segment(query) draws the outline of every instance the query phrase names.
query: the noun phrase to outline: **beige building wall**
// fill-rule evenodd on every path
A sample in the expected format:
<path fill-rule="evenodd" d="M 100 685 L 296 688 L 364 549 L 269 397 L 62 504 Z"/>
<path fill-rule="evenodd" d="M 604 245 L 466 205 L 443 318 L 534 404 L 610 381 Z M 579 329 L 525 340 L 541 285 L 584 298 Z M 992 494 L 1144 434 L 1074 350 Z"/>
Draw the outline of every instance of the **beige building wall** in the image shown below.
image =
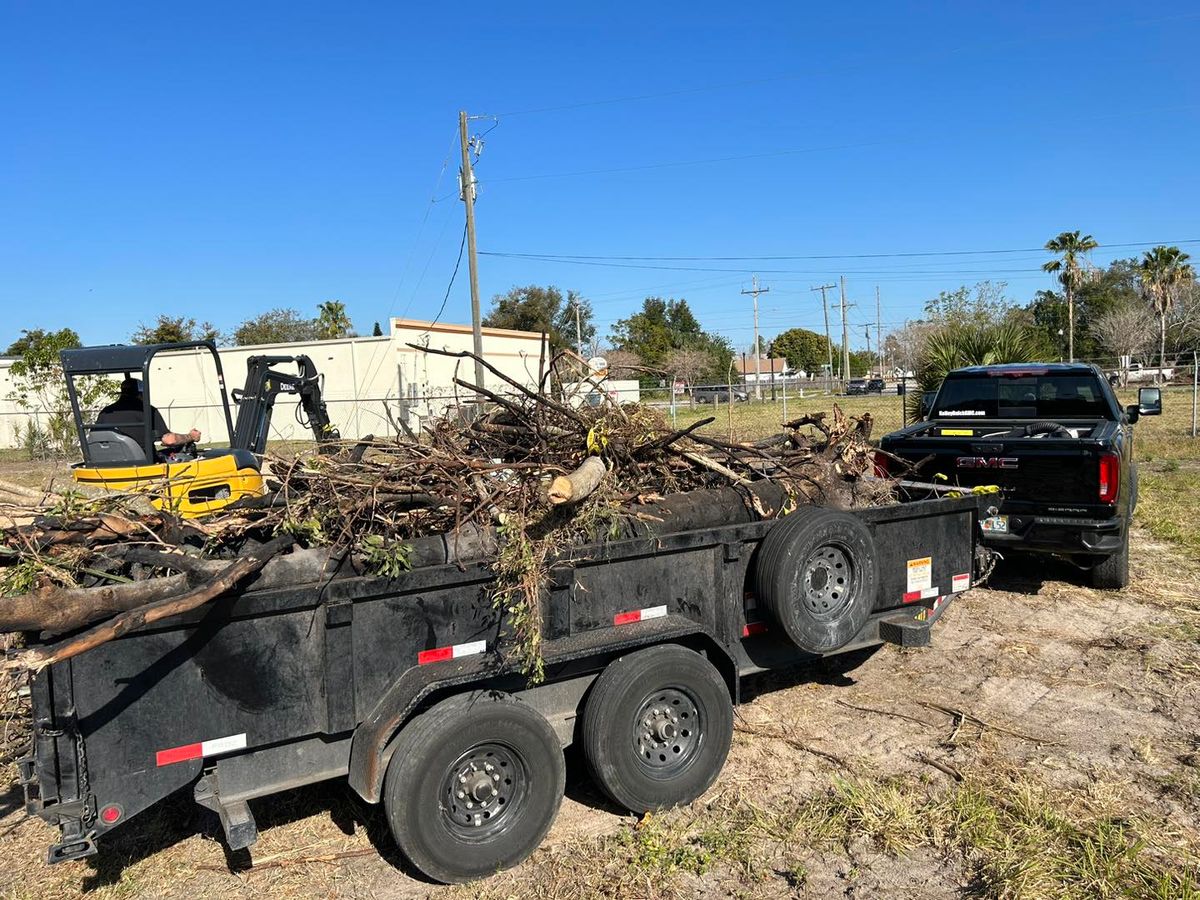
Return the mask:
<path fill-rule="evenodd" d="M 346 439 L 395 433 L 388 416 L 416 430 L 431 417 L 440 416 L 460 398 L 470 399 L 469 392 L 454 385 L 455 375 L 467 382 L 474 380 L 474 362 L 422 352 L 409 344 L 457 352 L 472 350 L 471 326 L 392 319 L 390 336 L 219 349 L 227 391 L 244 386 L 249 357 L 259 355 L 309 355 L 323 378 L 323 393 L 331 420 Z M 151 399 L 173 431 L 200 428 L 204 442 L 223 443 L 229 440 L 217 383 L 215 366 L 206 350 L 156 356 L 151 372 Z M 484 328 L 484 357 L 495 367 L 523 385 L 536 386 L 543 339 L 540 334 Z M 0 360 L 0 447 L 18 447 L 18 425 L 38 416 L 21 408 L 12 397 L 16 385 L 9 370 L 13 360 Z M 271 440 L 309 439 L 312 433 L 297 420 L 297 402 L 293 396 L 279 395 L 271 422 Z M 502 380 L 488 372 L 484 387 L 504 393 Z M 238 409 L 231 399 L 231 412 L 235 421 Z"/>

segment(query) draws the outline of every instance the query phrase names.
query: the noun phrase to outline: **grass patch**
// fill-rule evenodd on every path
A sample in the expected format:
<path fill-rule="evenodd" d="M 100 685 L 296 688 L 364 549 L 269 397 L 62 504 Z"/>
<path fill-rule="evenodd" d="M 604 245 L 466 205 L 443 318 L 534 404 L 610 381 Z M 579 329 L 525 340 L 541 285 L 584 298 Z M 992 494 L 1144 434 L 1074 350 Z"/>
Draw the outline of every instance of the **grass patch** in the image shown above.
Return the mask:
<path fill-rule="evenodd" d="M 1099 785 L 1089 792 L 1054 789 L 1027 772 L 981 761 L 965 772 L 963 781 L 947 785 L 946 779 L 850 777 L 836 779 L 826 791 L 798 800 L 783 798 L 763 807 L 741 797 L 723 796 L 701 810 L 695 807 L 651 816 L 567 854 L 544 852 L 516 873 L 505 873 L 463 891 L 474 898 L 538 895 L 590 897 L 669 897 L 685 892 L 687 879 L 733 877 L 740 885 L 763 885 L 773 879 L 793 887 L 806 881 L 821 852 L 856 856 L 863 844 L 896 858 L 920 850 L 948 860 L 970 880 L 969 895 L 996 900 L 1089 900 L 1096 897 L 1129 900 L 1200 900 L 1197 859 L 1164 824 L 1130 816 L 1128 799 L 1115 787 Z"/>
<path fill-rule="evenodd" d="M 1129 818 L 1117 805 L 1072 792 L 1057 791 L 1019 771 L 988 771 L 981 767 L 947 792 L 933 792 L 911 779 L 890 781 L 863 779 L 839 782 L 828 795 L 811 803 L 805 816 L 827 823 L 825 839 L 846 845 L 863 838 L 893 856 L 923 845 L 954 855 L 973 878 L 975 894 L 1000 900 L 1106 897 L 1189 900 L 1200 898 L 1196 861 L 1168 844 L 1168 836 L 1148 823 Z"/>
<path fill-rule="evenodd" d="M 1135 520 L 1157 538 L 1179 545 L 1194 559 L 1200 559 L 1200 530 L 1196 527 L 1195 498 L 1200 496 L 1200 468 L 1177 468 L 1173 470 L 1152 471 L 1144 464 L 1139 473 L 1139 499 Z"/>

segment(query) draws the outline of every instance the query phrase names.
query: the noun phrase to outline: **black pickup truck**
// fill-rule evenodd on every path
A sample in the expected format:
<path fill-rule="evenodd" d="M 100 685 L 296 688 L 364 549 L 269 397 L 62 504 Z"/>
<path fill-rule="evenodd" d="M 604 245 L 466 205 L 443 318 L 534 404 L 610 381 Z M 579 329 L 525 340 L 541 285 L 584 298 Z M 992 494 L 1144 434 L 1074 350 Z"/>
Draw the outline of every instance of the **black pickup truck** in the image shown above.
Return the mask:
<path fill-rule="evenodd" d="M 1090 571 L 1094 587 L 1118 589 L 1128 584 L 1128 525 L 1137 501 L 1137 471 L 1134 459 L 1132 426 L 1140 416 L 1161 413 L 1161 394 L 1158 388 L 1141 389 L 1138 404 L 1122 408 L 1105 375 L 1092 364 L 1036 363 L 967 367 L 950 372 L 932 399 L 922 420 L 881 439 L 881 466 L 889 465 L 889 455 L 918 465 L 914 478 L 954 486 L 998 485 L 1002 491 L 994 514 L 984 519 L 984 542 L 994 548 L 1056 554 Z"/>

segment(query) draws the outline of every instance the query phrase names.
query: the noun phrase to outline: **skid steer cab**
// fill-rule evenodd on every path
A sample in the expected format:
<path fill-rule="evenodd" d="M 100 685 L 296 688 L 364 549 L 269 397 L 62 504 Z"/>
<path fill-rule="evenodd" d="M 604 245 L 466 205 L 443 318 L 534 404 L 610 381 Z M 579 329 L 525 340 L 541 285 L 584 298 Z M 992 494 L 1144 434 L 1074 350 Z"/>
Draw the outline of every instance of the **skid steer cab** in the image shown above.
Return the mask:
<path fill-rule="evenodd" d="M 235 500 L 265 493 L 260 463 L 254 454 L 233 444 L 233 424 L 219 356 L 212 342 L 187 342 L 170 344 L 91 347 L 61 351 L 60 357 L 84 460 L 72 468 L 75 482 L 120 492 L 145 493 L 157 508 L 169 510 L 189 519 L 220 510 Z M 188 389 L 200 397 L 219 395 L 220 415 L 229 447 L 200 449 L 194 442 L 167 448 L 158 446 L 162 417 L 153 403 L 156 394 L 151 371 L 162 373 L 168 369 L 185 372 Z M 119 416 L 80 409 L 80 379 L 141 379 L 140 403 L 126 403 Z M 167 410 L 173 416 L 196 416 L 198 409 L 181 409 L 172 403 Z M 198 385 L 194 383 L 215 370 L 215 385 Z"/>
<path fill-rule="evenodd" d="M 221 360 L 212 341 L 147 345 L 116 345 L 63 350 L 60 356 L 84 461 L 72 467 L 75 482 L 114 491 L 145 493 L 156 507 L 190 519 L 214 513 L 241 499 L 265 494 L 261 464 L 275 399 L 280 392 L 295 394 L 318 442 L 340 440 L 339 432 L 330 423 L 321 394 L 320 379 L 309 357 L 258 356 L 248 359 L 246 387 L 234 393 L 239 409 L 236 424 L 232 415 Z M 140 380 L 140 401 L 124 400 L 119 413 L 82 410 L 80 402 L 81 379 Z M 200 448 L 194 442 L 168 447 L 158 445 L 164 422 L 154 400 L 173 418 L 206 416 L 206 431 L 216 432 L 216 441 L 227 446 Z M 187 395 L 180 398 L 153 384 L 155 375 L 164 376 L 169 372 L 171 385 L 183 385 Z M 296 373 L 273 368 L 280 364 L 294 364 Z"/>

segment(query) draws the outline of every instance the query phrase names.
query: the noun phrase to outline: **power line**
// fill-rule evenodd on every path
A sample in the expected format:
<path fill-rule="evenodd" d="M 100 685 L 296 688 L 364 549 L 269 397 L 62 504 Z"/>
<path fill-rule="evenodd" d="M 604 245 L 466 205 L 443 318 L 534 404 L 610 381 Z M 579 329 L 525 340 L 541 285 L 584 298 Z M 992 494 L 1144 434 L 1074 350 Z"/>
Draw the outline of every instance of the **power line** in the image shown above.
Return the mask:
<path fill-rule="evenodd" d="M 726 262 L 733 261 L 793 261 L 958 256 L 1028 253 L 1045 254 L 1049 252 L 1044 247 L 970 250 L 944 250 L 811 255 L 731 256 L 637 256 L 525 253 L 502 251 L 479 251 L 481 255 L 561 261 L 591 260 L 604 261 L 653 261 L 657 262 L 684 261 Z M 1144 241 L 1121 243 L 1100 244 L 1096 249 L 1115 249 L 1162 245 L 1175 246 L 1200 243 L 1200 239 L 1169 241 Z"/>
<path fill-rule="evenodd" d="M 462 261 L 467 240 L 467 226 L 464 224 L 463 234 L 456 262 L 448 284 L 446 290 L 442 303 L 436 315 L 430 324 L 430 329 L 439 321 L 445 309 L 453 286 Z"/>

